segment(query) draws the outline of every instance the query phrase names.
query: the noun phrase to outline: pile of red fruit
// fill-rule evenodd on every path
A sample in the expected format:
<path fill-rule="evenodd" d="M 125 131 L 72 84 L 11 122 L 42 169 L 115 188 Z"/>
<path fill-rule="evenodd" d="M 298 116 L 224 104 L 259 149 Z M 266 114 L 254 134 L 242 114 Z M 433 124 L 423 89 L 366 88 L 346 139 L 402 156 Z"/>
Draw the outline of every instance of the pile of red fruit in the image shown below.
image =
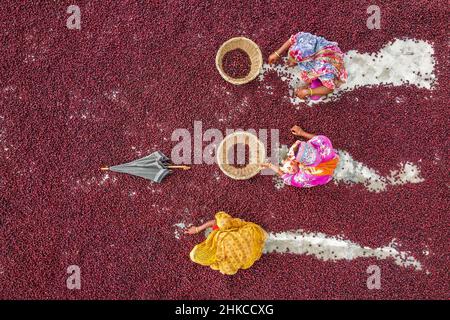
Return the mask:
<path fill-rule="evenodd" d="M 3 0 L 1 6 L 2 39 L 0 73 L 0 298 L 22 299 L 341 299 L 449 298 L 448 251 L 448 112 L 449 80 L 448 38 L 446 26 L 448 6 L 444 1 L 394 0 L 381 3 L 381 29 L 370 30 L 366 26 L 368 1 L 304 1 L 300 12 L 291 1 L 255 1 L 239 7 L 234 0 L 211 2 L 202 0 L 166 2 L 150 1 L 80 1 L 81 31 L 66 28 L 68 1 L 22 2 Z M 353 158 L 385 176 L 409 160 L 420 168 L 423 183 L 389 186 L 384 193 L 369 192 L 363 185 L 329 184 L 311 189 L 275 188 L 272 177 L 259 175 L 241 182 L 226 177 L 216 165 L 194 164 L 191 170 L 174 172 L 161 184 L 118 173 L 99 171 L 100 166 L 129 162 L 159 149 L 169 156 L 177 142 L 171 139 L 175 129 L 193 130 L 193 122 L 202 120 L 203 132 L 210 128 L 225 129 L 280 129 L 280 143 L 289 144 L 295 140 L 288 129 L 299 123 L 306 131 L 328 135 L 335 148 L 348 151 Z M 398 37 L 426 40 L 434 47 L 436 85 L 430 90 L 411 85 L 360 87 L 332 102 L 296 108 L 290 102 L 288 85 L 272 72 L 241 87 L 225 82 L 215 67 L 215 52 L 227 40 L 240 34 L 254 40 L 262 50 L 264 60 L 297 31 L 307 31 L 337 42 L 343 51 L 375 52 Z M 423 271 L 401 268 L 391 260 L 361 259 L 331 262 L 304 255 L 266 254 L 251 268 L 229 278 L 189 260 L 190 249 L 203 239 L 202 235 L 176 237 L 180 223 L 195 224 L 211 219 L 218 210 L 260 225 L 270 232 L 300 229 L 345 237 L 364 246 L 383 247 L 394 239 L 423 265 Z M 67 267 L 74 264 L 81 267 L 81 290 L 66 289 Z M 381 269 L 381 290 L 367 290 L 367 267 L 376 263 Z M 249 66 L 231 58 L 228 72 L 240 75 Z"/>
<path fill-rule="evenodd" d="M 222 65 L 223 69 L 230 77 L 235 78 L 243 78 L 249 74 L 251 66 L 251 61 L 248 55 L 244 50 L 240 49 L 236 49 L 230 51 L 225 54 L 222 60 Z"/>

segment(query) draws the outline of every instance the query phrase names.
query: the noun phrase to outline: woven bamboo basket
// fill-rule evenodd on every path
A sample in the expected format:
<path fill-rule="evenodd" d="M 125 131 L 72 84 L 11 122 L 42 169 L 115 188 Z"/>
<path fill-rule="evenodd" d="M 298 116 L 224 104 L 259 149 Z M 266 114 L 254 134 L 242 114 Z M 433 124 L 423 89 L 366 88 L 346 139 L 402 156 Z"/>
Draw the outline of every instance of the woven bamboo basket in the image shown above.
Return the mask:
<path fill-rule="evenodd" d="M 217 163 L 222 172 L 229 177 L 236 180 L 244 180 L 249 179 L 258 174 L 261 169 L 260 164 L 264 162 L 266 157 L 264 144 L 253 134 L 246 132 L 235 132 L 225 137 L 219 145 L 217 149 Z M 229 158 L 229 153 L 236 143 L 248 144 L 249 150 L 249 163 L 243 167 L 239 168 L 232 165 Z"/>
<path fill-rule="evenodd" d="M 262 54 L 260 49 L 256 43 L 249 39 L 244 37 L 236 37 L 230 39 L 221 45 L 216 55 L 216 67 L 223 79 L 233 84 L 238 85 L 244 84 L 249 82 L 255 79 L 259 74 L 261 70 L 263 62 Z M 247 53 L 249 57 L 251 62 L 251 66 L 248 75 L 243 78 L 233 78 L 226 74 L 223 69 L 222 62 L 223 58 L 226 53 L 236 49 L 241 49 Z"/>

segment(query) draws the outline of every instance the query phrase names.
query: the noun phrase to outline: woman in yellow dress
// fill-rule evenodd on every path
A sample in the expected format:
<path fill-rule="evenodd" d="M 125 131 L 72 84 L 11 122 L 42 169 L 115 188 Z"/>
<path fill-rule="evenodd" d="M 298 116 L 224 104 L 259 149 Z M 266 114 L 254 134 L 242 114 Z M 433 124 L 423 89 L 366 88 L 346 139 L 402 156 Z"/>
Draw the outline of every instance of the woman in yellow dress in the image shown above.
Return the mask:
<path fill-rule="evenodd" d="M 232 217 L 224 212 L 217 212 L 214 219 L 198 227 L 194 226 L 185 231 L 186 234 L 196 234 L 210 227 L 214 229 L 208 236 L 206 240 L 194 247 L 189 256 L 193 262 L 206 266 L 210 266 L 214 270 L 219 270 L 222 274 L 231 275 L 235 274 L 240 269 L 248 269 L 261 257 L 267 234 L 261 227 L 256 224 Z"/>

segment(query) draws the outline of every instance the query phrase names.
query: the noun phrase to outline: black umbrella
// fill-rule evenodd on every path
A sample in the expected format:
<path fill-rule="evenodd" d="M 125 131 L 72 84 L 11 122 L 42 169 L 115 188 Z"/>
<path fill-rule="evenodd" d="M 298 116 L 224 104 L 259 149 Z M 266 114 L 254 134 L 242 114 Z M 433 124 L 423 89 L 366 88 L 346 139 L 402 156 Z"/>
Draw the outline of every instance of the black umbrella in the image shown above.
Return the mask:
<path fill-rule="evenodd" d="M 179 165 L 174 165 L 170 164 L 170 159 L 161 152 L 157 151 L 145 157 L 135 160 L 131 162 L 114 166 L 108 167 L 102 167 L 101 170 L 105 171 L 109 170 L 111 171 L 124 173 L 133 175 L 141 177 L 159 183 L 170 173 L 173 172 L 169 169 L 178 169 L 189 170 L 190 168 L 189 166 Z"/>

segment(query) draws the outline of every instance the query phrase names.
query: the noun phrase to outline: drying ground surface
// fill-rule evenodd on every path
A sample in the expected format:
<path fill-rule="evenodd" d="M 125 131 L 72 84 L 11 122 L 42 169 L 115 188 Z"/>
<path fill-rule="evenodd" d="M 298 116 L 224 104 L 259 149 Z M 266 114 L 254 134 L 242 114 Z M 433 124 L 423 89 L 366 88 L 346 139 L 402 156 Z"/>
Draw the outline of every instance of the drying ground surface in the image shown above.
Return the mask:
<path fill-rule="evenodd" d="M 366 25 L 368 1 L 306 1 L 299 3 L 276 1 L 223 1 L 213 6 L 204 1 L 76 1 L 81 10 L 81 30 L 69 30 L 66 25 L 68 1 L 7 1 L 0 5 L 0 91 L 0 298 L 114 299 L 192 299 L 325 299 L 330 298 L 447 299 L 449 290 L 448 145 L 448 10 L 446 1 L 386 1 L 381 4 L 381 30 L 369 30 Z M 192 129 L 195 120 L 202 121 L 203 129 L 250 128 L 279 128 L 282 144 L 294 142 L 288 130 L 294 123 L 331 138 L 335 147 L 350 152 L 353 158 L 386 175 L 399 163 L 410 161 L 419 165 L 424 182 L 390 187 L 384 192 L 370 192 L 362 185 L 329 184 L 315 189 L 275 188 L 271 177 L 259 175 L 247 181 L 233 181 L 222 174 L 216 165 L 196 165 L 191 171 L 173 173 L 160 185 L 122 174 L 100 172 L 99 166 L 123 163 L 157 150 L 169 155 L 177 142 L 170 139 L 174 128 Z M 295 108 L 287 98 L 288 86 L 275 75 L 238 87 L 223 81 L 215 67 L 215 54 L 220 45 L 233 36 L 248 36 L 260 46 L 265 60 L 288 36 L 302 29 L 338 42 L 343 51 L 375 52 L 391 41 L 405 37 L 429 42 L 434 47 L 436 80 L 431 90 L 410 85 L 362 87 L 345 93 L 333 102 Z M 409 251 L 424 267 L 419 271 L 398 266 L 390 260 L 359 259 L 330 262 L 306 255 L 272 253 L 264 255 L 253 267 L 230 278 L 189 261 L 189 252 L 204 236 L 177 236 L 177 223 L 194 224 L 210 219 L 220 210 L 259 224 L 272 233 L 298 229 L 340 236 L 369 247 L 385 247 L 395 238 L 402 250 Z M 81 267 L 82 290 L 67 290 L 67 266 L 76 265 Z M 375 264 L 381 268 L 381 290 L 368 290 L 366 267 Z M 273 88 L 270 95 L 264 89 L 268 84 Z"/>

